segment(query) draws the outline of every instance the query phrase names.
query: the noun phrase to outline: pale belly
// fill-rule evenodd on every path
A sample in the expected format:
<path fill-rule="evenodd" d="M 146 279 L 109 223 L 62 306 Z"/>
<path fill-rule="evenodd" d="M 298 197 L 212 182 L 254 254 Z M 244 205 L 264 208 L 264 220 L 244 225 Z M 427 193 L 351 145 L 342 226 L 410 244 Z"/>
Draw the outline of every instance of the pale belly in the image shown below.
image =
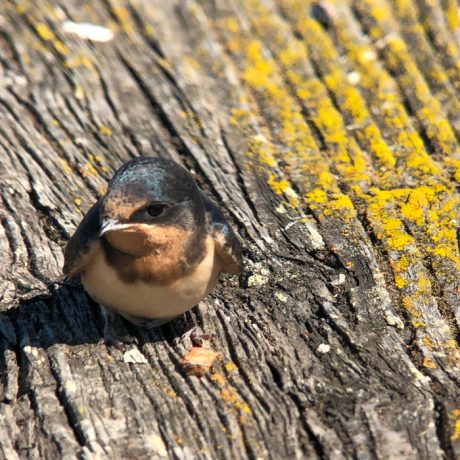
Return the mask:
<path fill-rule="evenodd" d="M 174 318 L 190 309 L 200 302 L 214 287 L 217 283 L 221 268 L 214 256 L 214 251 L 211 250 L 202 262 L 198 265 L 194 271 L 185 277 L 166 286 L 160 286 L 140 281 L 128 283 L 121 280 L 112 266 L 108 265 L 102 250 L 98 252 L 87 266 L 81 276 L 82 285 L 93 300 L 117 312 L 139 317 L 150 318 Z"/>

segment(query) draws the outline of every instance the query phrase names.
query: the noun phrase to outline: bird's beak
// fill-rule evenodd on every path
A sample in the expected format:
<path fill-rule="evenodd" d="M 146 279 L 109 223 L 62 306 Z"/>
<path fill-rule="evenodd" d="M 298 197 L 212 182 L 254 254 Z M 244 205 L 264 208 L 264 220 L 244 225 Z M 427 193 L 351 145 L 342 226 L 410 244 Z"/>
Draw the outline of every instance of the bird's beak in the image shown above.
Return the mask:
<path fill-rule="evenodd" d="M 101 228 L 100 229 L 99 236 L 101 236 L 107 233 L 112 231 L 124 229 L 131 226 L 131 224 L 125 224 L 121 223 L 115 219 L 109 219 L 104 219 L 102 222 Z"/>

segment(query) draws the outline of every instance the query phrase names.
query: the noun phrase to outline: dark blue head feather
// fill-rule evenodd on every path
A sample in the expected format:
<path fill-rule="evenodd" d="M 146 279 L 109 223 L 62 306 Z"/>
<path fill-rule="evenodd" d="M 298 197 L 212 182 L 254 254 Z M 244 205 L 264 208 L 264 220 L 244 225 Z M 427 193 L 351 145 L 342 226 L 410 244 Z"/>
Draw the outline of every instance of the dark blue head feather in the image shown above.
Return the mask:
<path fill-rule="evenodd" d="M 143 221 L 146 217 L 144 210 L 152 203 L 162 203 L 171 207 L 162 218 L 156 219 L 155 223 L 174 224 L 188 226 L 192 223 L 201 223 L 204 219 L 204 206 L 200 191 L 194 179 L 190 173 L 172 160 L 150 157 L 139 157 L 129 161 L 120 168 L 109 183 L 107 193 L 104 199 L 104 211 L 108 214 L 116 214 L 117 207 L 126 209 L 131 207 L 129 216 L 123 215 L 124 221 Z"/>
<path fill-rule="evenodd" d="M 122 193 L 128 196 L 143 198 L 149 197 L 154 201 L 176 202 L 196 198 L 200 193 L 194 179 L 189 172 L 173 161 L 168 159 L 149 157 L 139 157 L 125 163 L 116 173 L 109 184 L 109 193 Z"/>

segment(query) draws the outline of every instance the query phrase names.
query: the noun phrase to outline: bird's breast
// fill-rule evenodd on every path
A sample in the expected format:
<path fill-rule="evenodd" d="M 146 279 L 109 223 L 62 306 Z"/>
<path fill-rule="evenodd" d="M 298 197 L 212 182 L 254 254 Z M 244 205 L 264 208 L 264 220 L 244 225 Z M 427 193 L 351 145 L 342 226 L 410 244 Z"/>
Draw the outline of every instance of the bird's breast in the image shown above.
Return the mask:
<path fill-rule="evenodd" d="M 121 313 L 148 318 L 166 318 L 178 316 L 193 307 L 205 297 L 214 287 L 217 282 L 221 268 L 215 253 L 214 242 L 211 237 L 207 237 L 204 243 L 205 255 L 196 266 L 190 269 L 184 276 L 168 281 L 148 281 L 149 277 L 141 277 L 129 280 L 123 279 L 116 268 L 107 261 L 107 257 L 103 250 L 98 251 L 87 266 L 81 277 L 85 289 L 96 302 Z M 149 264 L 156 262 L 154 258 L 150 259 L 145 258 L 139 262 L 136 270 L 149 270 Z M 167 259 L 163 263 L 168 263 Z"/>

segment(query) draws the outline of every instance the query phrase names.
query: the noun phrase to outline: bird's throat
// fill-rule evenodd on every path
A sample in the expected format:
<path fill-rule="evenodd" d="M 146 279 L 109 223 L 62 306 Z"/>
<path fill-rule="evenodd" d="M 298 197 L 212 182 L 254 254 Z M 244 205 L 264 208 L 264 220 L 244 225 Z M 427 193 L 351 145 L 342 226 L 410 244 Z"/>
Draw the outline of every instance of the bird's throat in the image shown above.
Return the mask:
<path fill-rule="evenodd" d="M 160 256 L 171 257 L 173 252 L 182 251 L 185 243 L 188 238 L 189 232 L 181 228 L 173 226 L 154 226 L 146 224 L 133 224 L 133 225 L 109 232 L 104 235 L 111 246 L 124 253 L 137 257 L 153 256 L 157 255 Z"/>

